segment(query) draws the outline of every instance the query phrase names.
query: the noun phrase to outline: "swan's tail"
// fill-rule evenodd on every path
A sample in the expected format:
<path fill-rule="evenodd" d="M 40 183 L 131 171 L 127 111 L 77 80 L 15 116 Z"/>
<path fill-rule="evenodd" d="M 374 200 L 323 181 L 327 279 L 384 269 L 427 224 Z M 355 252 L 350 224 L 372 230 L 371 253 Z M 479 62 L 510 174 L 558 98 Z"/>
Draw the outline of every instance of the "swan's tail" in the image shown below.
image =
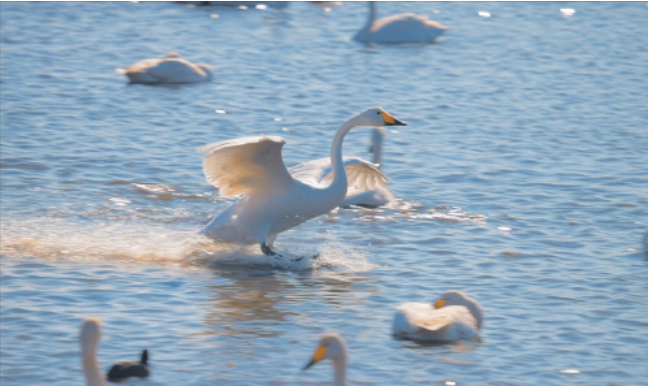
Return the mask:
<path fill-rule="evenodd" d="M 120 74 L 127 74 L 129 70 L 121 68 L 116 68 L 115 71 Z"/>

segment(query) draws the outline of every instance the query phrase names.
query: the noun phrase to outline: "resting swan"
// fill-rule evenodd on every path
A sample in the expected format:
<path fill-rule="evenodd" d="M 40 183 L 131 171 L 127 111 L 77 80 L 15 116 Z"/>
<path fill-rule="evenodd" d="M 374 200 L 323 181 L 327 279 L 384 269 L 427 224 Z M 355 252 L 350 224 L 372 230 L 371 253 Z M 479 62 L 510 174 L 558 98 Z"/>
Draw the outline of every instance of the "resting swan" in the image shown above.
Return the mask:
<path fill-rule="evenodd" d="M 471 339 L 477 336 L 480 328 L 483 323 L 483 311 L 478 302 L 459 291 L 451 290 L 443 293 L 433 306 L 429 304 L 419 303 L 405 303 L 398 307 L 393 322 L 393 335 L 403 338 L 424 341 L 452 341 L 460 339 Z"/>
<path fill-rule="evenodd" d="M 311 360 L 303 369 L 304 370 L 325 359 L 332 359 L 334 370 L 334 386 L 341 386 L 345 385 L 345 381 L 347 362 L 347 354 L 345 341 L 339 334 L 327 334 L 322 336 L 319 344 Z"/>
<path fill-rule="evenodd" d="M 330 172 L 321 168 L 321 160 L 301 164 L 288 171 L 283 163 L 281 150 L 285 142 L 282 138 L 273 136 L 247 137 L 210 144 L 199 148 L 199 152 L 207 153 L 203 160 L 203 171 L 208 182 L 218 188 L 221 196 L 244 195 L 240 199 L 216 216 L 200 233 L 219 242 L 245 244 L 259 244 L 263 253 L 270 256 L 278 255 L 270 248 L 278 234 L 317 216 L 324 214 L 339 206 L 345 198 L 348 185 L 373 188 L 387 181 L 386 177 L 372 164 L 359 158 L 342 158 L 342 143 L 345 136 L 352 128 L 359 126 L 382 126 L 407 125 L 381 109 L 373 107 L 341 124 L 333 139 L 330 154 Z"/>
<path fill-rule="evenodd" d="M 204 64 L 194 64 L 184 59 L 180 58 L 179 54 L 172 52 L 159 59 L 147 59 L 140 61 L 125 69 L 117 69 L 118 73 L 127 75 L 131 83 L 155 84 L 162 83 L 168 84 L 185 83 L 194 83 L 210 81 L 212 77 L 211 67 Z"/>
<path fill-rule="evenodd" d="M 425 16 L 418 15 L 411 13 L 400 14 L 375 20 L 377 15 L 376 6 L 374 2 L 370 0 L 369 5 L 370 10 L 369 14 L 369 18 L 366 24 L 361 30 L 357 32 L 353 39 L 362 42 L 368 43 L 372 42 L 377 43 L 427 43 L 432 42 L 442 34 L 448 28 L 437 22 L 430 20 Z"/>

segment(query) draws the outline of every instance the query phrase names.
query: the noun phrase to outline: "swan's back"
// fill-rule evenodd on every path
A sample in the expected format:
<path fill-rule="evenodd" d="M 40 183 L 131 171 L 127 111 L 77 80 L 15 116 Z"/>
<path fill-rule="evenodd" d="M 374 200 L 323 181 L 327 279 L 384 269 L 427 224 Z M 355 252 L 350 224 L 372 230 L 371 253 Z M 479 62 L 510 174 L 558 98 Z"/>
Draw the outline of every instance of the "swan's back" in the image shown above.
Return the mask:
<path fill-rule="evenodd" d="M 170 53 L 163 58 L 157 59 L 148 59 L 140 61 L 126 69 L 119 72 L 126 74 L 132 83 L 189 83 L 207 81 L 211 79 L 211 73 L 202 66 L 196 65 L 180 57 L 175 53 Z"/>
<path fill-rule="evenodd" d="M 393 334 L 398 337 L 409 339 L 425 341 L 451 341 L 461 339 L 472 339 L 478 335 L 478 326 L 477 321 L 468 308 L 463 306 L 447 306 L 440 309 L 435 309 L 431 304 L 415 303 L 405 303 L 398 307 L 393 322 Z"/>
<path fill-rule="evenodd" d="M 432 41 L 441 35 L 447 28 L 439 23 L 428 19 L 424 16 L 418 15 L 411 13 L 405 13 L 378 19 L 372 26 L 370 32 L 372 41 L 386 43 L 426 42 Z"/>

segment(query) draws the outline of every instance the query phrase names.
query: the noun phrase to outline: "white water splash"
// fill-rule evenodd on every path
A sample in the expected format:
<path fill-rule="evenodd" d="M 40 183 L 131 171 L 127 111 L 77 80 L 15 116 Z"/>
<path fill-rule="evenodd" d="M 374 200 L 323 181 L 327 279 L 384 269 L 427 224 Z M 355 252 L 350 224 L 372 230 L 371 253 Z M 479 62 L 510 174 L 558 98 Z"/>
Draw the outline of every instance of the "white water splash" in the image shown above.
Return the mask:
<path fill-rule="evenodd" d="M 260 266 L 299 271 L 300 270 L 326 268 L 339 268 L 351 271 L 367 271 L 375 267 L 366 261 L 366 255 L 362 249 L 344 244 L 328 236 L 320 247 L 294 247 L 293 242 L 277 245 L 276 250 L 282 254 L 282 258 L 270 257 L 262 254 L 258 246 L 240 246 L 216 243 L 200 235 L 194 230 L 169 229 L 169 225 L 153 225 L 115 221 L 97 222 L 78 222 L 49 217 L 42 217 L 33 219 L 19 220 L 4 220 L 0 226 L 1 241 L 0 255 L 4 257 L 64 259 L 75 260 L 117 260 L 170 262 L 189 265 L 215 265 Z"/>

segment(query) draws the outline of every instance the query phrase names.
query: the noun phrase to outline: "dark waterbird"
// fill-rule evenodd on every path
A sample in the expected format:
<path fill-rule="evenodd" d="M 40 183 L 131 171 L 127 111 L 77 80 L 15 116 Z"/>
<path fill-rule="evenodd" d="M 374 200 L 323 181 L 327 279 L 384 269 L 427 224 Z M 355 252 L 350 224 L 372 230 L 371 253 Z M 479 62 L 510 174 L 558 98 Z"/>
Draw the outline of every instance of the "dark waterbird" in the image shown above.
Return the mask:
<path fill-rule="evenodd" d="M 112 382 L 120 382 L 131 377 L 138 377 L 143 379 L 149 376 L 148 356 L 148 352 L 145 348 L 142 353 L 140 361 L 121 361 L 112 366 L 107 375 L 107 379 Z"/>

